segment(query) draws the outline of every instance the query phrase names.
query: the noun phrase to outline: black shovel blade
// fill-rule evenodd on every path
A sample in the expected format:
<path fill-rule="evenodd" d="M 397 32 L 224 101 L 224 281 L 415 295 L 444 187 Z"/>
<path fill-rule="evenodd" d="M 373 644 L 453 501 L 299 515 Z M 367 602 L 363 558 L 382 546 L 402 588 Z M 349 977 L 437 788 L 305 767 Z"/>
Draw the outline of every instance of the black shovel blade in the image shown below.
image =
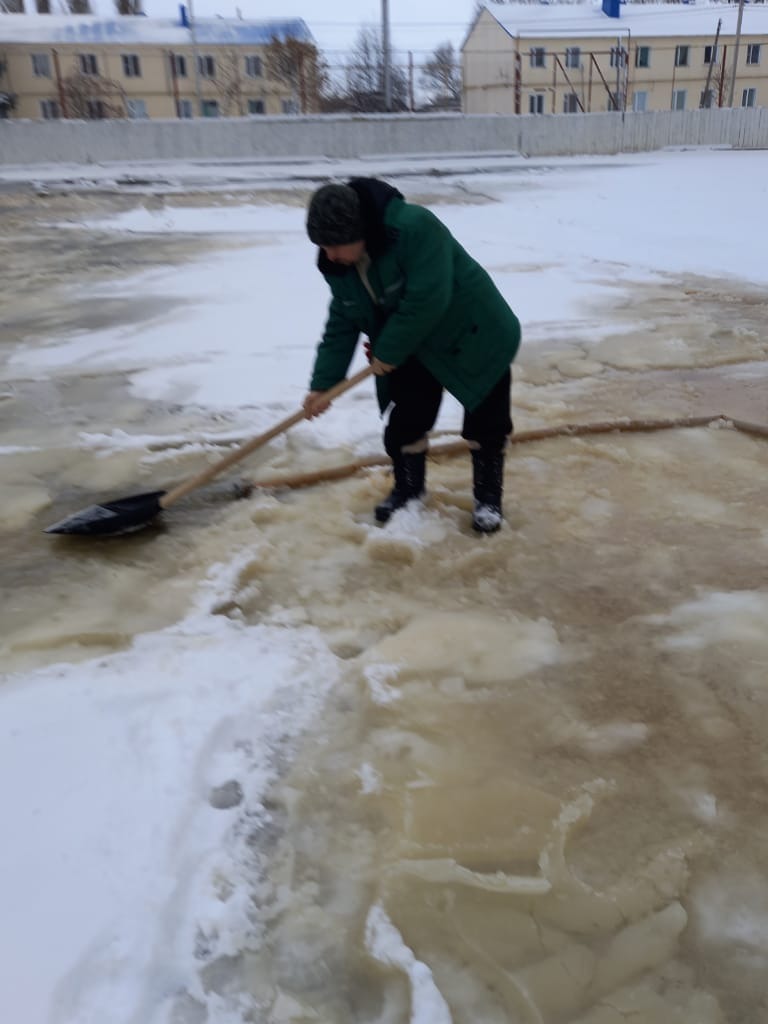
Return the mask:
<path fill-rule="evenodd" d="M 159 500 L 166 492 L 161 490 L 132 496 L 101 504 L 92 505 L 46 528 L 45 533 L 58 534 L 100 536 L 116 536 L 134 532 L 149 524 L 163 510 Z"/>

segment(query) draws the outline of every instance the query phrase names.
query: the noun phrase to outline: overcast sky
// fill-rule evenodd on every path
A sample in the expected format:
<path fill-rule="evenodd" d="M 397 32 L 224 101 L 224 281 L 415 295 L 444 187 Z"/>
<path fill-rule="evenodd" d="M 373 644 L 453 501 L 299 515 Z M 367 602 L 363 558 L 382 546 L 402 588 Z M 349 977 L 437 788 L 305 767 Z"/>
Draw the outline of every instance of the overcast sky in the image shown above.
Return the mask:
<path fill-rule="evenodd" d="M 353 44 L 362 24 L 381 24 L 381 0 L 192 0 L 195 16 L 209 16 L 238 17 L 238 9 L 244 18 L 253 20 L 296 16 L 304 19 L 320 47 L 328 56 L 335 51 L 346 51 Z M 397 51 L 431 54 L 439 44 L 449 41 L 458 49 L 464 38 L 475 7 L 475 0 L 389 0 L 392 45 Z M 144 0 L 144 8 L 148 16 L 162 17 L 175 16 L 179 8 L 178 0 Z M 109 12 L 115 8 L 109 0 L 99 0 L 99 12 Z"/>

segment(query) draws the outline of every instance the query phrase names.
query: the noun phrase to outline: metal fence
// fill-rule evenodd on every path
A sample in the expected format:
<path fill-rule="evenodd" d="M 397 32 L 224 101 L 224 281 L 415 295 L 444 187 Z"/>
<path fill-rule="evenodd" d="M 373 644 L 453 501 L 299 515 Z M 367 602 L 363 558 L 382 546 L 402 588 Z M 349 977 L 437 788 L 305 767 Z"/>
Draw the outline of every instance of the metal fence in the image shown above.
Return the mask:
<path fill-rule="evenodd" d="M 515 153 L 526 156 L 555 156 L 650 151 L 672 146 L 720 146 L 736 148 L 768 148 L 768 108 L 714 108 L 709 110 L 512 116 L 443 114 L 291 116 L 165 121 L 0 121 L 0 165 L 58 163 L 78 164 L 141 161 L 348 158 L 406 154 Z"/>

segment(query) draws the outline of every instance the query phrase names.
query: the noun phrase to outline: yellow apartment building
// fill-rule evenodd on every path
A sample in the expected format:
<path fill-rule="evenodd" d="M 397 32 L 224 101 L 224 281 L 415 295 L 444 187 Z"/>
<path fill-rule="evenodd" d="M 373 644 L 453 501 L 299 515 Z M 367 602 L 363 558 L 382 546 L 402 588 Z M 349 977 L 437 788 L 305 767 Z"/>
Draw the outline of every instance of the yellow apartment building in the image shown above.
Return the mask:
<path fill-rule="evenodd" d="M 697 109 L 701 106 L 763 106 L 768 104 L 768 5 L 745 3 L 737 47 L 738 3 L 621 3 L 617 0 L 604 0 L 603 4 L 588 2 L 487 5 L 477 16 L 462 47 L 464 113 L 537 114 L 620 110 L 649 111 Z"/>
<path fill-rule="evenodd" d="M 267 47 L 274 39 L 314 43 L 305 21 L 294 17 L 259 22 L 218 18 L 190 20 L 183 6 L 178 19 L 159 20 L 140 16 L 117 17 L 107 20 L 78 15 L 0 14 L 0 117 L 31 119 L 132 117 L 136 118 L 183 118 L 295 113 L 308 109 L 299 78 L 269 76 L 270 62 L 266 59 Z"/>

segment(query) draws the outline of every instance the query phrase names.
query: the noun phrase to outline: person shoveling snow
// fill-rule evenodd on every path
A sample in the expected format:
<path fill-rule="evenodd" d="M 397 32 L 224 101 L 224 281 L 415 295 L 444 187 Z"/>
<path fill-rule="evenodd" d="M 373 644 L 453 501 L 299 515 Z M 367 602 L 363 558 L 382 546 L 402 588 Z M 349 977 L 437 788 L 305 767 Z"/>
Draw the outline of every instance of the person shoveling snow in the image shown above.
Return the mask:
<path fill-rule="evenodd" d="M 327 392 L 345 377 L 361 333 L 370 339 L 370 361 L 377 378 L 377 396 L 382 414 L 389 410 L 383 445 L 393 464 L 394 488 L 375 508 L 376 521 L 386 523 L 394 512 L 424 493 L 428 434 L 437 419 L 444 388 L 454 395 L 465 409 L 462 435 L 468 442 L 473 462 L 474 530 L 492 534 L 501 526 L 504 452 L 512 427 L 510 409 L 511 369 L 521 338 L 520 322 L 487 273 L 429 209 L 407 202 L 398 190 L 379 179 L 355 178 L 345 184 L 325 184 L 314 193 L 308 206 L 307 229 L 310 240 L 319 247 L 318 266 L 333 294 L 322 339 L 318 347 L 304 410 L 310 420 L 326 410 L 330 403 Z"/>

